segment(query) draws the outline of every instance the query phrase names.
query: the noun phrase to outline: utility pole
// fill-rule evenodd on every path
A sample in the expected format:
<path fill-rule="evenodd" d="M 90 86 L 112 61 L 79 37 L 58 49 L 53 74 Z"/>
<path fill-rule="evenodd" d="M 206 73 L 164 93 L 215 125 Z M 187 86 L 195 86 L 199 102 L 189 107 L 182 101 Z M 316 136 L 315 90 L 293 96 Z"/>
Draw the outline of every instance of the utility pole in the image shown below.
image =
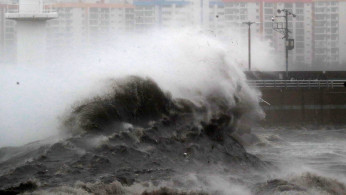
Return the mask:
<path fill-rule="evenodd" d="M 287 81 L 289 79 L 288 72 L 288 46 L 287 44 L 289 36 L 288 23 L 288 11 L 285 11 L 285 24 L 286 22 L 285 27 L 286 27 L 285 30 L 285 49 L 286 65 L 286 77 Z"/>
<path fill-rule="evenodd" d="M 278 16 L 272 17 L 273 25 L 273 29 L 278 32 L 284 35 L 285 43 L 285 49 L 286 67 L 286 80 L 290 79 L 289 78 L 288 71 L 288 52 L 289 50 L 293 50 L 294 46 L 294 39 L 290 39 L 288 34 L 292 32 L 288 29 L 288 16 L 291 15 L 293 16 L 291 17 L 296 17 L 296 15 L 291 12 L 287 9 L 279 9 L 277 10 L 278 14 L 281 14 L 281 12 L 285 12 L 283 16 Z M 275 18 L 280 18 L 278 17 L 283 17 L 285 21 L 284 22 L 284 25 L 282 25 L 283 23 L 277 22 L 275 22 Z"/>
<path fill-rule="evenodd" d="M 255 23 L 256 22 L 252 22 L 248 21 L 250 22 L 244 22 L 242 23 L 248 25 L 248 68 L 250 72 L 251 70 L 251 25 Z"/>

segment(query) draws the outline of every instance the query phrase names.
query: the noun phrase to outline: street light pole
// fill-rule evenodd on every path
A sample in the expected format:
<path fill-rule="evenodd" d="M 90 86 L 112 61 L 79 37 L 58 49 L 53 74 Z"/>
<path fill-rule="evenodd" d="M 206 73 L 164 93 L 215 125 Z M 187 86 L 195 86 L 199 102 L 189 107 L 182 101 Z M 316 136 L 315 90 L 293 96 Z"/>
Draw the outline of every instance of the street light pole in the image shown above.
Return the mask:
<path fill-rule="evenodd" d="M 283 28 L 278 25 L 277 26 L 273 26 L 273 29 L 279 32 L 284 35 L 285 43 L 285 49 L 286 67 L 286 79 L 289 79 L 288 70 L 288 51 L 293 49 L 294 47 L 294 41 L 293 39 L 289 39 L 289 34 L 290 32 L 288 28 L 288 16 L 291 15 L 294 17 L 296 17 L 297 16 L 289 11 L 290 10 L 285 9 L 281 9 L 283 10 L 278 9 L 277 11 L 280 15 L 281 12 L 285 12 L 286 13 L 282 16 L 276 16 L 272 18 L 273 22 L 275 21 L 275 18 L 279 17 L 283 17 L 285 20 L 285 27 Z"/>
<path fill-rule="evenodd" d="M 252 22 L 248 21 L 250 22 L 243 22 L 243 24 L 247 24 L 248 26 L 248 66 L 250 72 L 251 70 L 251 25 L 255 23 L 256 22 Z"/>
<path fill-rule="evenodd" d="M 285 24 L 286 22 L 285 28 L 286 26 L 285 31 L 285 47 L 286 57 L 285 55 L 286 59 L 286 79 L 289 79 L 288 72 L 288 44 L 287 46 L 289 36 L 288 23 L 288 11 L 285 11 Z"/>

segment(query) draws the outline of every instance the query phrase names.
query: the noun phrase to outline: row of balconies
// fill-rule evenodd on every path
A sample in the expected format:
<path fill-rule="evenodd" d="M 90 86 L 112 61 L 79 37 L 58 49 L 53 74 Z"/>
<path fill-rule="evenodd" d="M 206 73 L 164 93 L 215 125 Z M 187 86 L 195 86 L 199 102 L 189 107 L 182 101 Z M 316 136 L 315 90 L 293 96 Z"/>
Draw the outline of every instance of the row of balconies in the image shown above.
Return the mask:
<path fill-rule="evenodd" d="M 320 41 L 316 40 L 315 42 L 315 46 L 320 48 L 329 47 L 336 47 L 340 44 L 339 43 L 337 40 L 329 41 Z"/>
<path fill-rule="evenodd" d="M 225 9 L 224 12 L 226 14 L 248 14 L 248 10 L 246 9 Z"/>
<path fill-rule="evenodd" d="M 71 19 L 62 19 L 58 18 L 60 19 L 53 19 L 55 20 L 48 21 L 48 25 L 73 25 L 71 24 L 75 21 Z"/>
<path fill-rule="evenodd" d="M 229 15 L 225 15 L 225 19 L 228 20 L 247 20 L 248 19 L 248 15 L 239 15 L 241 16 L 235 15 L 236 16 Z"/>
<path fill-rule="evenodd" d="M 225 6 L 230 7 L 238 7 L 242 8 L 247 7 L 247 3 L 233 2 L 227 2 L 226 1 Z"/>
<path fill-rule="evenodd" d="M 338 15 L 334 16 L 326 15 L 315 15 L 315 16 L 314 20 L 317 21 L 324 21 L 328 22 L 325 20 L 338 21 L 339 21 L 339 17 Z"/>
<path fill-rule="evenodd" d="M 138 16 L 153 16 L 154 14 L 154 12 L 150 12 L 147 11 L 143 12 L 135 12 L 135 15 Z"/>
<path fill-rule="evenodd" d="M 73 14 L 71 13 L 66 13 L 58 12 L 58 16 L 61 17 L 72 17 Z"/>
<path fill-rule="evenodd" d="M 330 48 L 323 47 L 325 48 L 319 47 L 315 47 L 315 52 L 318 53 L 324 53 L 326 52 L 337 53 L 339 52 L 339 48 L 336 47 Z"/>
<path fill-rule="evenodd" d="M 155 22 L 155 18 L 136 18 L 135 21 L 136 23 L 147 24 L 151 24 Z"/>
<path fill-rule="evenodd" d="M 314 33 L 317 34 L 339 34 L 339 32 L 338 28 L 331 28 L 333 29 L 327 28 L 315 28 Z"/>
<path fill-rule="evenodd" d="M 325 53 L 323 54 L 315 54 L 315 60 L 317 61 L 327 63 L 325 62 L 334 63 L 338 63 L 339 59 L 339 55 L 332 55 Z"/>
<path fill-rule="evenodd" d="M 154 11 L 155 9 L 155 7 L 141 6 L 137 6 L 136 8 L 135 6 L 135 11 Z"/>

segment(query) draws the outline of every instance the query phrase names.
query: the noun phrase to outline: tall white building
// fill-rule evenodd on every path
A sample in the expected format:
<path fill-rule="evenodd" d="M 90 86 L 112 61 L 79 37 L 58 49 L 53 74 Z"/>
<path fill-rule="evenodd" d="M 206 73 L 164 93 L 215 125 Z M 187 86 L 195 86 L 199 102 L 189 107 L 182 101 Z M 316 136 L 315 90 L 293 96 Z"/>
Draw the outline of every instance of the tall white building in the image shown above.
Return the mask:
<path fill-rule="evenodd" d="M 274 15 L 275 20 L 279 25 L 284 24 L 284 19 L 281 17 L 275 17 L 276 16 L 283 16 L 276 11 L 279 9 L 287 9 L 296 14 L 296 18 L 290 17 L 288 19 L 288 26 L 291 32 L 289 37 L 295 39 L 295 49 L 289 52 L 289 58 L 290 64 L 295 63 L 293 64 L 304 66 L 311 65 L 312 59 L 312 2 L 311 0 L 297 0 L 293 1 L 281 0 L 224 0 L 224 10 L 225 18 L 224 18 L 226 26 L 230 26 L 232 25 L 240 29 L 240 31 L 245 33 L 247 30 L 247 26 L 241 23 L 249 21 L 255 22 L 257 24 L 252 25 L 252 34 L 263 38 L 270 41 L 272 46 L 277 49 L 278 55 L 284 57 L 285 43 L 283 39 L 283 35 L 277 32 L 273 28 L 273 23 L 272 19 Z"/>
<path fill-rule="evenodd" d="M 346 57 L 344 54 L 346 50 L 346 29 L 345 25 L 346 13 L 346 2 L 342 1 L 316 1 L 314 4 L 314 26 L 313 30 L 314 42 L 313 46 L 314 54 L 314 63 L 327 68 L 334 66 L 336 66 L 340 63 L 346 63 Z"/>
<path fill-rule="evenodd" d="M 154 1 L 134 1 L 134 6 L 135 18 L 134 22 L 136 31 L 143 31 L 147 30 L 151 28 L 163 28 L 173 26 L 179 26 L 181 27 L 193 25 L 196 23 L 197 17 L 195 13 L 197 10 L 193 8 L 195 7 L 193 3 L 185 0 L 179 1 L 173 1 L 158 0 Z"/>
<path fill-rule="evenodd" d="M 346 50 L 346 1 L 342 0 L 46 0 L 50 7 L 58 12 L 59 18 L 48 22 L 48 41 L 50 47 L 66 46 L 72 43 L 83 43 L 109 32 L 140 32 L 155 28 L 194 26 L 200 26 L 227 37 L 227 30 L 234 29 L 247 34 L 247 26 L 241 23 L 251 21 L 257 23 L 251 26 L 252 34 L 270 42 L 276 50 L 278 55 L 284 58 L 284 44 L 283 35 L 273 30 L 272 16 L 281 16 L 277 13 L 277 9 L 288 9 L 298 16 L 294 18 L 289 16 L 288 26 L 291 31 L 290 38 L 295 38 L 295 49 L 289 52 L 289 59 L 291 66 L 300 69 L 307 69 L 316 67 L 328 69 L 346 64 L 346 55 L 342 55 Z M 2 15 L 9 6 L 4 3 L 0 8 L 0 48 L 3 52 L 11 51 L 10 43 L 16 42 L 15 23 L 5 20 Z M 0 0 L 9 4 L 14 4 L 18 1 Z M 280 17 L 275 19 L 280 23 Z"/>
<path fill-rule="evenodd" d="M 225 20 L 225 15 L 224 6 L 225 8 L 224 2 L 220 1 L 211 1 L 209 4 L 209 28 L 213 30 L 216 34 L 223 34 L 226 27 Z"/>
<path fill-rule="evenodd" d="M 37 65 L 42 64 L 45 58 L 46 48 L 46 21 L 57 17 L 57 13 L 46 9 L 46 8 L 42 0 L 20 0 L 18 5 L 18 9 L 13 11 L 8 10 L 5 14 L 5 18 L 8 20 L 16 21 L 17 35 L 16 52 L 16 62 L 19 64 L 24 64 Z"/>
<path fill-rule="evenodd" d="M 0 2 L 0 62 L 11 62 L 15 61 L 16 55 L 15 56 L 16 50 L 16 32 L 15 21 L 7 20 L 5 17 L 5 13 L 10 12 L 11 12 L 18 9 L 19 8 L 15 5 L 9 4 L 4 2 Z"/>
<path fill-rule="evenodd" d="M 109 33 L 120 32 L 133 31 L 134 27 L 134 6 L 130 4 L 118 3 L 79 3 L 60 3 L 52 4 L 52 8 L 58 12 L 59 16 L 57 19 L 48 22 L 48 40 L 50 47 L 56 47 L 70 45 L 76 43 L 78 44 L 90 41 L 94 39 Z"/>

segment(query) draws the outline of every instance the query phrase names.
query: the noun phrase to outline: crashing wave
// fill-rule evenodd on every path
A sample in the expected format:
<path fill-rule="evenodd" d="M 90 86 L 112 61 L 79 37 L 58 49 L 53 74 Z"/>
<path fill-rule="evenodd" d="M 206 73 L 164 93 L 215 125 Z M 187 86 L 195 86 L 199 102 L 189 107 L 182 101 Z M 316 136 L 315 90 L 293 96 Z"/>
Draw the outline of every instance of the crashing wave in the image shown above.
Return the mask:
<path fill-rule="evenodd" d="M 256 157 L 247 153 L 244 148 L 232 135 L 237 127 L 238 120 L 244 115 L 252 111 L 253 107 L 246 105 L 234 95 L 234 100 L 230 101 L 217 94 L 206 97 L 204 102 L 195 103 L 186 99 L 174 99 L 167 92 L 163 92 L 157 84 L 151 79 L 132 76 L 121 80 L 111 80 L 111 89 L 108 94 L 87 100 L 75 106 L 71 114 L 67 116 L 63 126 L 66 131 L 72 133 L 70 137 L 51 145 L 47 144 L 37 148 L 35 157 L 29 161 L 25 161 L 27 154 L 34 151 L 25 151 L 25 146 L 22 153 L 16 156 L 17 162 L 22 162 L 11 168 L 7 168 L 5 173 L 0 176 L 0 189 L 9 190 L 34 178 L 39 184 L 40 188 L 54 187 L 58 185 L 73 185 L 77 180 L 94 183 L 98 181 L 106 184 L 118 181 L 125 185 L 131 185 L 137 182 L 149 181 L 159 183 L 166 180 L 174 180 L 175 175 L 189 171 L 200 171 L 208 167 L 223 165 L 232 168 L 228 170 L 229 174 L 238 169 L 256 169 L 265 168 L 267 165 Z M 2 165 L 6 165 L 12 158 L 3 160 Z M 231 105 L 230 102 L 237 102 Z"/>
<path fill-rule="evenodd" d="M 121 80 L 111 80 L 111 91 L 106 95 L 88 100 L 75 107 L 72 113 L 64 123 L 67 129 L 74 132 L 82 131 L 91 132 L 108 131 L 112 132 L 113 127 L 122 123 L 129 123 L 136 126 L 149 127 L 153 121 L 162 120 L 173 123 L 184 118 L 188 118 L 196 128 L 203 129 L 207 135 L 216 139 L 222 139 L 223 130 L 230 134 L 236 130 L 238 121 L 242 116 L 252 112 L 255 108 L 250 104 L 241 104 L 237 94 L 234 95 L 232 100 L 227 99 L 228 97 L 217 94 L 209 94 L 205 102 L 199 102 L 198 105 L 187 99 L 173 99 L 169 93 L 164 93 L 153 80 L 140 78 L 141 77 L 132 76 Z M 234 104 L 229 102 L 237 102 Z"/>
<path fill-rule="evenodd" d="M 279 179 L 270 180 L 264 183 L 257 184 L 253 189 L 253 193 L 256 195 L 275 194 L 275 195 L 284 194 L 320 195 L 324 194 L 337 195 L 346 194 L 346 185 L 342 183 L 335 179 L 330 178 L 321 176 L 311 173 L 307 172 L 302 174 L 298 176 L 295 176 L 287 180 Z"/>

